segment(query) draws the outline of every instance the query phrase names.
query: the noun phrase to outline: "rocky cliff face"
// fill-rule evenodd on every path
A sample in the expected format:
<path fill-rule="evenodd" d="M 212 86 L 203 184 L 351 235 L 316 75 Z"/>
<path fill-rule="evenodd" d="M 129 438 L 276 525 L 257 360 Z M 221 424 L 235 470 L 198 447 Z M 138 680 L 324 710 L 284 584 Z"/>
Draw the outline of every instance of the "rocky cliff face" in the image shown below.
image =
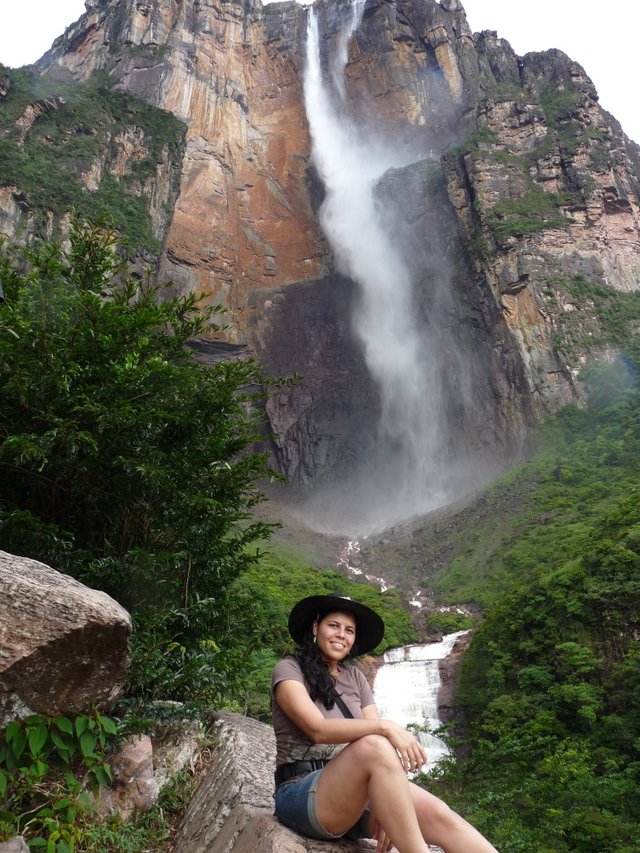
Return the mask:
<path fill-rule="evenodd" d="M 111 92 L 108 82 L 96 75 L 87 86 L 69 85 L 41 78 L 29 68 L 4 74 L 0 93 L 0 235 L 14 241 L 27 243 L 35 236 L 50 239 L 67 234 L 70 209 L 76 208 L 81 216 L 97 217 L 105 213 L 128 240 L 140 261 L 157 258 L 170 221 L 177 196 L 183 148 L 184 125 L 176 119 L 123 92 Z"/>
<path fill-rule="evenodd" d="M 520 58 L 494 33 L 471 34 L 459 0 L 367 0 L 363 19 L 350 44 L 345 76 L 346 104 L 362 130 L 405 152 L 405 167 L 387 175 L 379 186 L 380 205 L 410 258 L 420 306 L 428 312 L 434 245 L 448 257 L 449 296 L 439 333 L 444 348 L 453 341 L 466 360 L 464 380 L 474 400 L 460 424 L 454 381 L 448 413 L 453 443 L 465 443 L 507 461 L 524 452 L 528 427 L 543 414 L 579 397 L 575 371 L 590 351 L 607 348 L 594 295 L 598 287 L 631 292 L 640 286 L 640 151 L 601 107 L 585 70 L 557 50 Z M 86 13 L 37 65 L 46 78 L 87 81 L 94 70 L 106 71 L 117 86 L 178 117 L 187 126 L 181 183 L 163 245 L 159 274 L 183 290 L 202 290 L 226 306 L 230 342 L 247 344 L 277 373 L 301 372 L 304 380 L 295 388 L 277 390 L 268 403 L 278 462 L 294 483 L 334 477 L 336 472 L 356 465 L 374 430 L 380 402 L 352 333 L 349 317 L 354 285 L 339 275 L 316 215 L 324 192 L 310 163 L 310 141 L 302 96 L 307 11 L 294 3 L 227 2 L 223 0 L 88 0 Z M 341 0 L 317 4 L 325 45 L 336 45 L 351 5 Z M 19 216 L 20 196 L 11 195 L 8 216 Z"/>
<path fill-rule="evenodd" d="M 95 69 L 108 69 L 126 90 L 181 118 L 188 126 L 181 189 L 163 256 L 162 273 L 183 289 L 204 291 L 226 304 L 236 339 L 243 336 L 248 294 L 254 286 L 269 287 L 317 278 L 328 266 L 306 186 L 309 145 L 300 85 L 305 22 L 302 8 L 290 3 L 263 8 L 259 0 L 249 3 L 210 0 L 156 0 L 152 2 L 89 0 L 86 15 L 60 39 L 39 66 L 49 74 L 71 75 L 74 80 L 87 80 Z"/>
<path fill-rule="evenodd" d="M 602 285 L 623 291 L 636 291 L 640 285 L 639 148 L 624 136 L 616 120 L 599 107 L 594 87 L 582 68 L 559 51 L 516 57 L 507 44 L 492 33 L 484 33 L 475 40 L 481 67 L 487 62 L 493 80 L 473 106 L 478 130 L 460 149 L 444 156 L 448 193 L 473 256 L 474 269 L 485 280 L 522 355 L 527 388 L 537 411 L 556 408 L 574 394 L 572 378 L 591 347 L 572 325 L 572 313 L 589 309 L 588 299 L 576 295 L 576 284 Z"/>

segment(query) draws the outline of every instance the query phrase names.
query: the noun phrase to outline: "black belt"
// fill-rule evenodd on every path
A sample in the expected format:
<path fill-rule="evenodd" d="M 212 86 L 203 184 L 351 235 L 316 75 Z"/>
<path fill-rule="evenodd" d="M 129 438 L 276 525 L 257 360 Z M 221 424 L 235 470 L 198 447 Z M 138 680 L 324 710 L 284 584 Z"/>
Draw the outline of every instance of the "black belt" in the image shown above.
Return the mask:
<path fill-rule="evenodd" d="M 278 767 L 275 772 L 275 781 L 276 787 L 291 778 L 305 775 L 314 771 L 325 767 L 329 760 L 319 759 L 321 760 L 300 761 L 296 761 L 284 764 Z"/>

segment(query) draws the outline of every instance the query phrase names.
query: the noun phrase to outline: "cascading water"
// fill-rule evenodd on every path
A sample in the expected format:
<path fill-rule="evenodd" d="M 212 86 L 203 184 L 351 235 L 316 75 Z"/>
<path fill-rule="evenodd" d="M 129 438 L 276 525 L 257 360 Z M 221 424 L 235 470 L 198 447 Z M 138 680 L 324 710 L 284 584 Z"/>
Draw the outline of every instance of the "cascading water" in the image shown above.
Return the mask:
<path fill-rule="evenodd" d="M 321 44 L 329 49 L 330 39 L 321 39 L 317 11 L 309 7 L 304 85 L 305 107 L 312 140 L 312 161 L 324 185 L 325 197 L 320 209 L 320 222 L 333 251 L 338 270 L 357 284 L 359 296 L 353 319 L 354 331 L 362 347 L 366 364 L 380 394 L 380 410 L 375 446 L 368 448 L 369 462 L 341 489 L 333 486 L 329 500 L 312 501 L 302 512 L 319 526 L 334 532 L 366 534 L 442 505 L 451 497 L 445 478 L 451 474 L 448 455 L 444 376 L 459 367 L 458 354 L 449 340 L 446 361 L 436 329 L 445 301 L 442 297 L 447 275 L 432 278 L 426 300 L 432 310 L 425 313 L 419 309 L 412 272 L 387 224 L 376 191 L 381 179 L 390 169 L 406 166 L 423 156 L 390 139 L 383 142 L 356 124 L 344 80 L 350 41 L 361 22 L 366 0 L 354 0 L 350 13 L 337 34 L 334 55 L 322 57 Z M 409 647 L 388 652 L 375 680 L 375 696 L 381 715 L 404 725 L 412 723 L 438 728 L 439 661 L 450 652 L 460 631 L 435 644 Z M 430 734 L 420 733 L 432 767 L 448 751 L 443 741 Z M 351 570 L 350 560 L 360 547 L 353 540 L 345 548 L 343 563 Z M 465 399 L 464 380 L 459 377 L 452 383 Z M 431 266 L 446 270 L 447 262 L 439 256 Z M 340 15 L 343 6 L 331 10 Z"/>
<path fill-rule="evenodd" d="M 327 63 L 331 71 L 323 76 L 318 19 L 315 9 L 309 9 L 304 90 L 306 111 L 312 139 L 312 159 L 327 192 L 319 214 L 322 226 L 331 245 L 339 270 L 358 284 L 359 298 L 353 319 L 354 330 L 362 347 L 367 366 L 380 394 L 380 413 L 375 445 L 367 449 L 368 464 L 350 478 L 349 485 L 332 491 L 329 511 L 316 500 L 307 510 L 307 515 L 313 515 L 318 526 L 338 532 L 369 533 L 446 503 L 448 496 L 446 485 L 447 464 L 443 357 L 430 332 L 430 318 L 422 316 L 418 321 L 412 277 L 408 266 L 384 224 L 374 190 L 383 173 L 416 160 L 398 145 L 381 144 L 360 132 L 349 112 L 344 79 L 349 42 L 362 17 L 365 0 L 355 0 L 350 17 L 338 34 L 336 55 Z M 432 300 L 437 301 L 437 283 Z"/>
<path fill-rule="evenodd" d="M 438 715 L 438 692 L 440 684 L 439 662 L 448 656 L 458 638 L 467 632 L 461 631 L 446 636 L 440 643 L 410 646 L 391 650 L 384 654 L 384 665 L 377 672 L 374 684 L 374 697 L 381 717 L 390 719 L 404 726 L 411 724 L 426 725 L 433 731 L 442 725 Z M 441 739 L 427 732 L 419 732 L 419 738 L 427 751 L 428 762 L 423 769 L 426 773 L 449 752 L 446 745 Z"/>

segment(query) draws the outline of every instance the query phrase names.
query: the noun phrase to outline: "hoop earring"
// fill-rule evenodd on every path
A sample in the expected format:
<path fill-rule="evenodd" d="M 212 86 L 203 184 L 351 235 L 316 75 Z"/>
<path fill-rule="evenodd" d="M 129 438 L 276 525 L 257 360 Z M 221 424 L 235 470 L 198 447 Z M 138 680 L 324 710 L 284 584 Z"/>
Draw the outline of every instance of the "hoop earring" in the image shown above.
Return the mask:
<path fill-rule="evenodd" d="M 313 644 L 316 645 L 317 641 L 317 637 L 318 636 L 314 635 L 313 640 Z"/>

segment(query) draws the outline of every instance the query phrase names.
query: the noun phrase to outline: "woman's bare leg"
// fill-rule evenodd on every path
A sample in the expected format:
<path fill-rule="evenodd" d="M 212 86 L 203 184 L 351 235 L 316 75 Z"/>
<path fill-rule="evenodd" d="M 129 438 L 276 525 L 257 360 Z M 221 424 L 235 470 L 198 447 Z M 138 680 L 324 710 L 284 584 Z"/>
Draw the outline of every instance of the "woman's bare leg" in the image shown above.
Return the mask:
<path fill-rule="evenodd" d="M 386 737 L 371 734 L 349 744 L 323 771 L 319 778 L 316 800 L 318 820 L 327 830 L 335 834 L 346 832 L 358 819 L 369 801 L 377 818 L 400 853 L 428 853 L 428 848 L 418 821 L 412 790 L 395 750 Z M 472 848 L 467 848 L 466 853 L 472 853 Z"/>
<path fill-rule="evenodd" d="M 428 843 L 442 847 L 446 853 L 496 853 L 495 848 L 473 827 L 438 798 L 411 782 L 410 787 L 412 800 L 423 837 Z M 394 840 L 393 834 L 389 832 L 390 837 Z"/>

